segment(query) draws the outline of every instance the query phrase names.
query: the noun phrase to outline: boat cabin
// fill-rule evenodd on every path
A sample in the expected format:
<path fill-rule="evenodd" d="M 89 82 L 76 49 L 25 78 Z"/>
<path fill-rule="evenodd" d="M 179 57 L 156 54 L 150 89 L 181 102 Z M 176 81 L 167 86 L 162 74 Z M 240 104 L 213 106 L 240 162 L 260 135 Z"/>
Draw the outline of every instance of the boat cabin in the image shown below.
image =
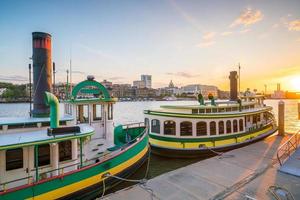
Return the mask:
<path fill-rule="evenodd" d="M 251 97 L 246 97 L 242 99 L 241 103 L 234 101 L 218 101 L 213 104 L 208 101 L 203 104 L 205 105 L 185 105 L 181 106 L 175 105 L 171 105 L 161 106 L 160 109 L 152 110 L 145 110 L 144 113 L 146 115 L 145 122 L 149 125 L 151 134 L 156 135 L 164 135 L 168 137 L 198 137 L 217 136 L 221 135 L 242 133 L 254 130 L 273 122 L 273 114 L 271 113 L 272 107 L 263 104 L 264 96 L 253 96 Z"/>

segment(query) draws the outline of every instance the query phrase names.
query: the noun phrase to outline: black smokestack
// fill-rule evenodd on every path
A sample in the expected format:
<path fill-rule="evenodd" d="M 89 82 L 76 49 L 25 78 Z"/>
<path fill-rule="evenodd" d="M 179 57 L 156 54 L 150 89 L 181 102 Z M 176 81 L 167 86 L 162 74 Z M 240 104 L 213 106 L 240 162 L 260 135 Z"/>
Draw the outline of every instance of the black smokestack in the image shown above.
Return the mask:
<path fill-rule="evenodd" d="M 49 108 L 44 102 L 44 95 L 45 91 L 52 92 L 52 72 L 51 49 L 51 35 L 47 33 L 39 32 L 32 32 L 33 42 L 33 57 L 32 55 L 33 63 L 33 102 L 34 100 L 33 109 L 33 116 L 38 117 L 49 117 Z"/>
<path fill-rule="evenodd" d="M 238 78 L 237 71 L 231 71 L 230 74 L 229 78 L 230 80 L 230 100 L 232 101 L 236 101 L 238 98 L 237 85 L 238 87 Z"/>

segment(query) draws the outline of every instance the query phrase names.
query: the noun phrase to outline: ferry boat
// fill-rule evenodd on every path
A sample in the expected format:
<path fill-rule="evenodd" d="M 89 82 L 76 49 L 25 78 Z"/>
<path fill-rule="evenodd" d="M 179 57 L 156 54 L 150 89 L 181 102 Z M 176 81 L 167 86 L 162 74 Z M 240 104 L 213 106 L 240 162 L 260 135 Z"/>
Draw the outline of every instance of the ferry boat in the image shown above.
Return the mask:
<path fill-rule="evenodd" d="M 176 105 L 169 105 L 161 106 L 160 109 L 144 110 L 145 119 L 145 123 L 149 125 L 149 139 L 151 146 L 151 151 L 156 154 L 168 157 L 192 157 L 218 155 L 222 152 L 230 150 L 244 146 L 262 139 L 274 133 L 277 129 L 276 121 L 272 112 L 272 107 L 264 104 L 264 95 L 256 95 L 247 91 L 242 97 L 238 98 L 237 85 L 237 72 L 233 70 L 230 74 L 230 100 L 224 101 L 216 101 L 212 95 L 208 95 L 209 101 L 205 102 L 203 96 L 199 93 L 198 98 L 199 104 L 182 106 Z"/>
<path fill-rule="evenodd" d="M 94 76 L 89 76 L 87 80 L 81 82 L 73 88 L 69 98 L 64 102 L 59 104 L 57 97 L 50 92 L 52 83 L 45 74 L 49 68 L 49 51 L 44 49 L 49 47 L 49 34 L 39 32 L 34 34 L 34 53 L 33 57 L 34 73 L 34 88 L 36 95 L 34 96 L 33 117 L 23 118 L 0 118 L 0 200 L 31 199 L 90 199 L 103 194 L 122 180 L 136 171 L 148 159 L 149 151 L 147 128 L 144 123 L 113 126 L 113 106 L 116 100 L 110 96 L 105 87 L 100 83 L 94 80 Z M 41 67 L 35 66 L 39 61 L 44 63 Z M 59 114 L 61 106 L 64 114 Z M 49 111 L 50 105 L 50 116 L 46 117 Z"/>

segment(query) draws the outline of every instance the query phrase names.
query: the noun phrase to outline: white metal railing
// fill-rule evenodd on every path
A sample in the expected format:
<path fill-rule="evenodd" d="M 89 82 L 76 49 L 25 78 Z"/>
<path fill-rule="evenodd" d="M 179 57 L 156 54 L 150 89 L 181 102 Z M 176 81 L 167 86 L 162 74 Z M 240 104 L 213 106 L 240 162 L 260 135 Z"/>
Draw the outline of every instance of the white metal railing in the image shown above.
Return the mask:
<path fill-rule="evenodd" d="M 292 154 L 298 147 L 300 143 L 300 129 L 298 132 L 294 134 L 284 143 L 278 148 L 277 153 L 277 158 L 281 167 L 283 163 L 284 163 L 286 159 L 290 157 Z"/>

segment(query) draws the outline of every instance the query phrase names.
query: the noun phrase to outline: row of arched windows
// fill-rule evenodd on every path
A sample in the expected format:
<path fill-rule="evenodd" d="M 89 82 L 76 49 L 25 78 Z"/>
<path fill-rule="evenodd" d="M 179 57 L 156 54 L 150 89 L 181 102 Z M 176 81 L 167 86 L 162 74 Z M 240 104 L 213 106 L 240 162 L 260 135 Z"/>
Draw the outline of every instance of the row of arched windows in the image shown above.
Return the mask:
<path fill-rule="evenodd" d="M 233 120 L 219 121 L 217 122 L 213 121 L 209 122 L 201 121 L 196 123 L 196 135 L 198 136 L 213 135 L 217 135 L 217 134 L 221 135 L 226 133 L 227 134 L 240 132 L 244 130 L 244 126 L 243 119 L 238 119 L 240 120 Z M 184 122 L 180 122 L 180 136 L 192 136 L 193 132 L 193 126 L 192 122 L 188 121 L 182 121 Z M 167 120 L 163 122 L 163 131 L 165 135 L 176 135 L 176 122 L 171 120 Z M 151 132 L 154 133 L 160 134 L 160 121 L 156 119 L 152 119 L 154 120 L 151 120 Z M 149 123 L 149 121 L 146 117 L 146 123 Z M 210 132 L 208 135 L 208 128 L 209 127 Z"/>

